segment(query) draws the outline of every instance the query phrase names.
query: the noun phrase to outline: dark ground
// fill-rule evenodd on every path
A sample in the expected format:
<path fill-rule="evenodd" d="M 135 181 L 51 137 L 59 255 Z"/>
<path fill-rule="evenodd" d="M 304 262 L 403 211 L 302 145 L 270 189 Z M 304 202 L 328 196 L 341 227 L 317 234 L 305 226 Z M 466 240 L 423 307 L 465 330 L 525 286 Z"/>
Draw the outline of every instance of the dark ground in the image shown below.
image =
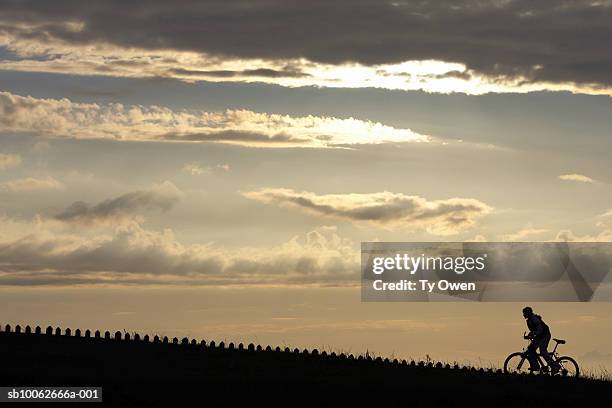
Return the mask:
<path fill-rule="evenodd" d="M 585 406 L 612 407 L 612 383 L 597 380 L 533 376 L 520 376 L 468 369 L 420 366 L 418 364 L 350 359 L 346 357 L 287 351 L 230 348 L 226 345 L 177 344 L 129 339 L 96 338 L 93 332 L 89 338 L 53 334 L 41 334 L 0 332 L 0 386 L 103 386 L 103 404 L 87 404 L 87 406 L 148 406 L 171 407 L 194 406 L 271 406 L 358 406 L 455 407 L 581 407 Z M 55 403 L 48 406 L 60 406 L 65 404 Z M 39 407 L 46 404 L 37 403 L 32 405 Z"/>

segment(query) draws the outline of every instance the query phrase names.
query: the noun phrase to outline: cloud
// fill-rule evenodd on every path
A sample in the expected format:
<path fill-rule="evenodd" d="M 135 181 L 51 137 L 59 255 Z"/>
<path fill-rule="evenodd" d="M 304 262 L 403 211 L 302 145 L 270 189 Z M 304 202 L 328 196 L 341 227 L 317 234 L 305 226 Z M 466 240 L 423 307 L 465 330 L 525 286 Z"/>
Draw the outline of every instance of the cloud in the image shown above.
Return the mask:
<path fill-rule="evenodd" d="M 571 174 L 566 174 L 558 176 L 559 179 L 565 181 L 573 181 L 587 183 L 593 183 L 594 181 L 593 179 L 587 176 L 579 174 L 573 173 Z"/>
<path fill-rule="evenodd" d="M 0 191 L 20 192 L 24 192 L 42 190 L 55 190 L 63 188 L 63 184 L 54 178 L 50 177 L 43 179 L 29 177 L 21 179 L 13 180 L 0 183 Z"/>
<path fill-rule="evenodd" d="M 577 235 L 571 230 L 568 229 L 559 231 L 555 237 L 555 241 L 568 242 L 612 242 L 612 229 L 606 228 L 596 235 L 582 235 L 584 236 Z"/>
<path fill-rule="evenodd" d="M 465 242 L 488 242 L 487 238 L 483 235 L 479 234 L 476 234 L 473 238 L 465 240 Z"/>
<path fill-rule="evenodd" d="M 612 215 L 612 209 L 609 209 L 600 215 L 598 216 L 601 217 L 611 217 Z"/>
<path fill-rule="evenodd" d="M 216 170 L 225 171 L 229 171 L 230 167 L 228 164 L 218 164 L 218 165 L 202 167 L 201 163 L 195 162 L 188 162 L 183 167 L 183 171 L 184 171 L 193 175 L 198 175 L 209 174 Z"/>
<path fill-rule="evenodd" d="M 104 105 L 71 102 L 67 99 L 40 99 L 0 92 L 0 131 L 22 132 L 43 137 L 59 137 L 83 139 L 105 139 L 135 141 L 211 142 L 237 144 L 245 146 L 286 147 L 330 147 L 360 144 L 375 144 L 387 142 L 429 142 L 430 138 L 407 129 L 397 129 L 377 122 L 365 121 L 352 118 L 342 119 L 331 117 L 306 116 L 300 117 L 240 110 L 228 110 L 221 112 L 176 111 L 158 106 L 127 106 L 115 103 Z"/>
<path fill-rule="evenodd" d="M 76 1 L 64 1 L 51 8 L 40 2 L 30 1 L 3 3 L 0 7 L 0 43 L 19 57 L 0 63 L 3 69 L 131 76 L 163 76 L 273 81 L 290 86 L 309 84 L 332 87 L 334 80 L 343 80 L 343 71 L 359 68 L 358 86 L 378 86 L 403 89 L 419 87 L 419 81 L 437 83 L 431 90 L 436 92 L 465 91 L 461 86 L 481 76 L 483 85 L 494 91 L 511 91 L 538 84 L 544 89 L 563 89 L 611 93 L 609 45 L 612 28 L 612 7 L 608 1 L 588 2 L 510 0 L 502 2 L 484 2 L 476 0 L 430 2 L 383 2 L 376 0 L 351 0 L 300 2 L 277 0 L 257 0 L 244 3 L 190 0 L 177 3 L 155 0 L 151 2 L 104 2 L 93 7 Z M 442 72 L 395 69 L 403 63 L 439 61 L 456 65 Z"/>
<path fill-rule="evenodd" d="M 115 198 L 105 200 L 95 205 L 91 205 L 81 201 L 75 202 L 61 213 L 57 214 L 53 219 L 64 222 L 88 224 L 97 223 L 118 223 L 133 220 L 140 210 L 158 210 L 167 211 L 179 200 L 182 193 L 171 182 L 166 182 L 149 190 L 143 190 L 127 193 Z"/>
<path fill-rule="evenodd" d="M 179 285 L 294 285 L 310 284 L 343 286 L 357 284 L 359 270 L 359 252 L 353 243 L 338 236 L 334 227 L 320 227 L 302 236 L 297 236 L 282 244 L 267 248 L 255 247 L 225 248 L 210 244 L 198 244 L 186 245 L 176 240 L 171 229 L 160 232 L 146 230 L 136 223 L 128 223 L 117 228 L 112 235 L 98 235 L 87 238 L 77 235 L 59 234 L 45 228 L 24 228 L 28 232 L 19 237 L 2 240 L 0 235 L 0 285 L 19 285 L 130 284 Z"/>
<path fill-rule="evenodd" d="M 0 153 L 0 170 L 15 166 L 21 163 L 21 158 L 19 155 L 11 154 L 6 154 Z"/>
<path fill-rule="evenodd" d="M 535 228 L 530 225 L 526 227 L 521 229 L 514 233 L 502 235 L 500 236 L 503 241 L 516 241 L 521 240 L 533 235 L 537 235 L 542 234 L 549 231 L 548 229 Z"/>
<path fill-rule="evenodd" d="M 492 211 L 492 207 L 476 199 L 464 198 L 451 198 L 444 200 L 429 201 L 419 196 L 408 196 L 403 194 L 387 192 L 360 194 L 336 194 L 320 195 L 310 192 L 300 192 L 289 189 L 264 188 L 258 191 L 244 192 L 243 196 L 263 203 L 296 208 L 312 214 L 351 221 L 359 223 L 364 222 L 379 227 L 406 230 L 410 231 L 423 230 L 435 235 L 450 235 L 458 233 L 474 225 L 478 219 Z"/>

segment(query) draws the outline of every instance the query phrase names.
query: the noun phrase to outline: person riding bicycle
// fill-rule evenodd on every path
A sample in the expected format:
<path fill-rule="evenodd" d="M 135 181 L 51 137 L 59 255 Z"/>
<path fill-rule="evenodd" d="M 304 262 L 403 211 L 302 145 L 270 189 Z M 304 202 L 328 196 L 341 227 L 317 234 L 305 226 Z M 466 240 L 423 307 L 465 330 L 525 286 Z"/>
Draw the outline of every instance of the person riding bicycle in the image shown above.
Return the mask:
<path fill-rule="evenodd" d="M 551 338 L 551 333 L 549 328 L 539 315 L 533 313 L 533 309 L 527 305 L 522 311 L 529 330 L 529 334 L 525 336 L 525 339 L 530 339 L 531 341 L 527 349 L 527 358 L 529 361 L 532 371 L 536 371 L 540 369 L 540 364 L 538 359 L 536 350 L 539 349 L 540 353 L 546 361 L 554 374 L 560 369 L 560 366 L 548 352 L 547 348 Z"/>

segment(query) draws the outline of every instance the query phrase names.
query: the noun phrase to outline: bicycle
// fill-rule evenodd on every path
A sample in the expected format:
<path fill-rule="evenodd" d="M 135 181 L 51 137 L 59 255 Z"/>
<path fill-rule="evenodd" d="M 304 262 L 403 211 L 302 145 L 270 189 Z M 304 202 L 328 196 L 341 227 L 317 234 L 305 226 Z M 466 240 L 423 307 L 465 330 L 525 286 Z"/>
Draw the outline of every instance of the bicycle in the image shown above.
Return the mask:
<path fill-rule="evenodd" d="M 560 365 L 560 369 L 554 373 L 548 364 L 541 353 L 537 353 L 537 357 L 540 365 L 539 374 L 569 377 L 579 377 L 579 367 L 576 361 L 572 358 L 568 356 L 559 356 L 557 352 L 558 345 L 566 344 L 566 340 L 554 338 L 552 340 L 556 343 L 554 349 L 550 354 L 555 362 Z M 522 352 L 516 352 L 509 355 L 504 362 L 504 373 L 528 373 L 532 372 L 529 362 L 527 360 L 527 347 L 525 347 Z M 531 340 L 523 334 L 524 340 Z"/>

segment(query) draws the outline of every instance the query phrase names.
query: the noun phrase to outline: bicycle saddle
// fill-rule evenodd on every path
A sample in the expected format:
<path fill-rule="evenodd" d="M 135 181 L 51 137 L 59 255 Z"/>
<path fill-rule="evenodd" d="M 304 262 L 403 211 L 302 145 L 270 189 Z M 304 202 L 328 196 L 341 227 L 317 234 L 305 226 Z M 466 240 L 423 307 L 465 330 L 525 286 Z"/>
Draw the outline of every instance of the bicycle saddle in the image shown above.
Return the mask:
<path fill-rule="evenodd" d="M 565 340 L 561 339 L 553 338 L 553 340 L 559 344 L 565 344 L 566 342 Z"/>

